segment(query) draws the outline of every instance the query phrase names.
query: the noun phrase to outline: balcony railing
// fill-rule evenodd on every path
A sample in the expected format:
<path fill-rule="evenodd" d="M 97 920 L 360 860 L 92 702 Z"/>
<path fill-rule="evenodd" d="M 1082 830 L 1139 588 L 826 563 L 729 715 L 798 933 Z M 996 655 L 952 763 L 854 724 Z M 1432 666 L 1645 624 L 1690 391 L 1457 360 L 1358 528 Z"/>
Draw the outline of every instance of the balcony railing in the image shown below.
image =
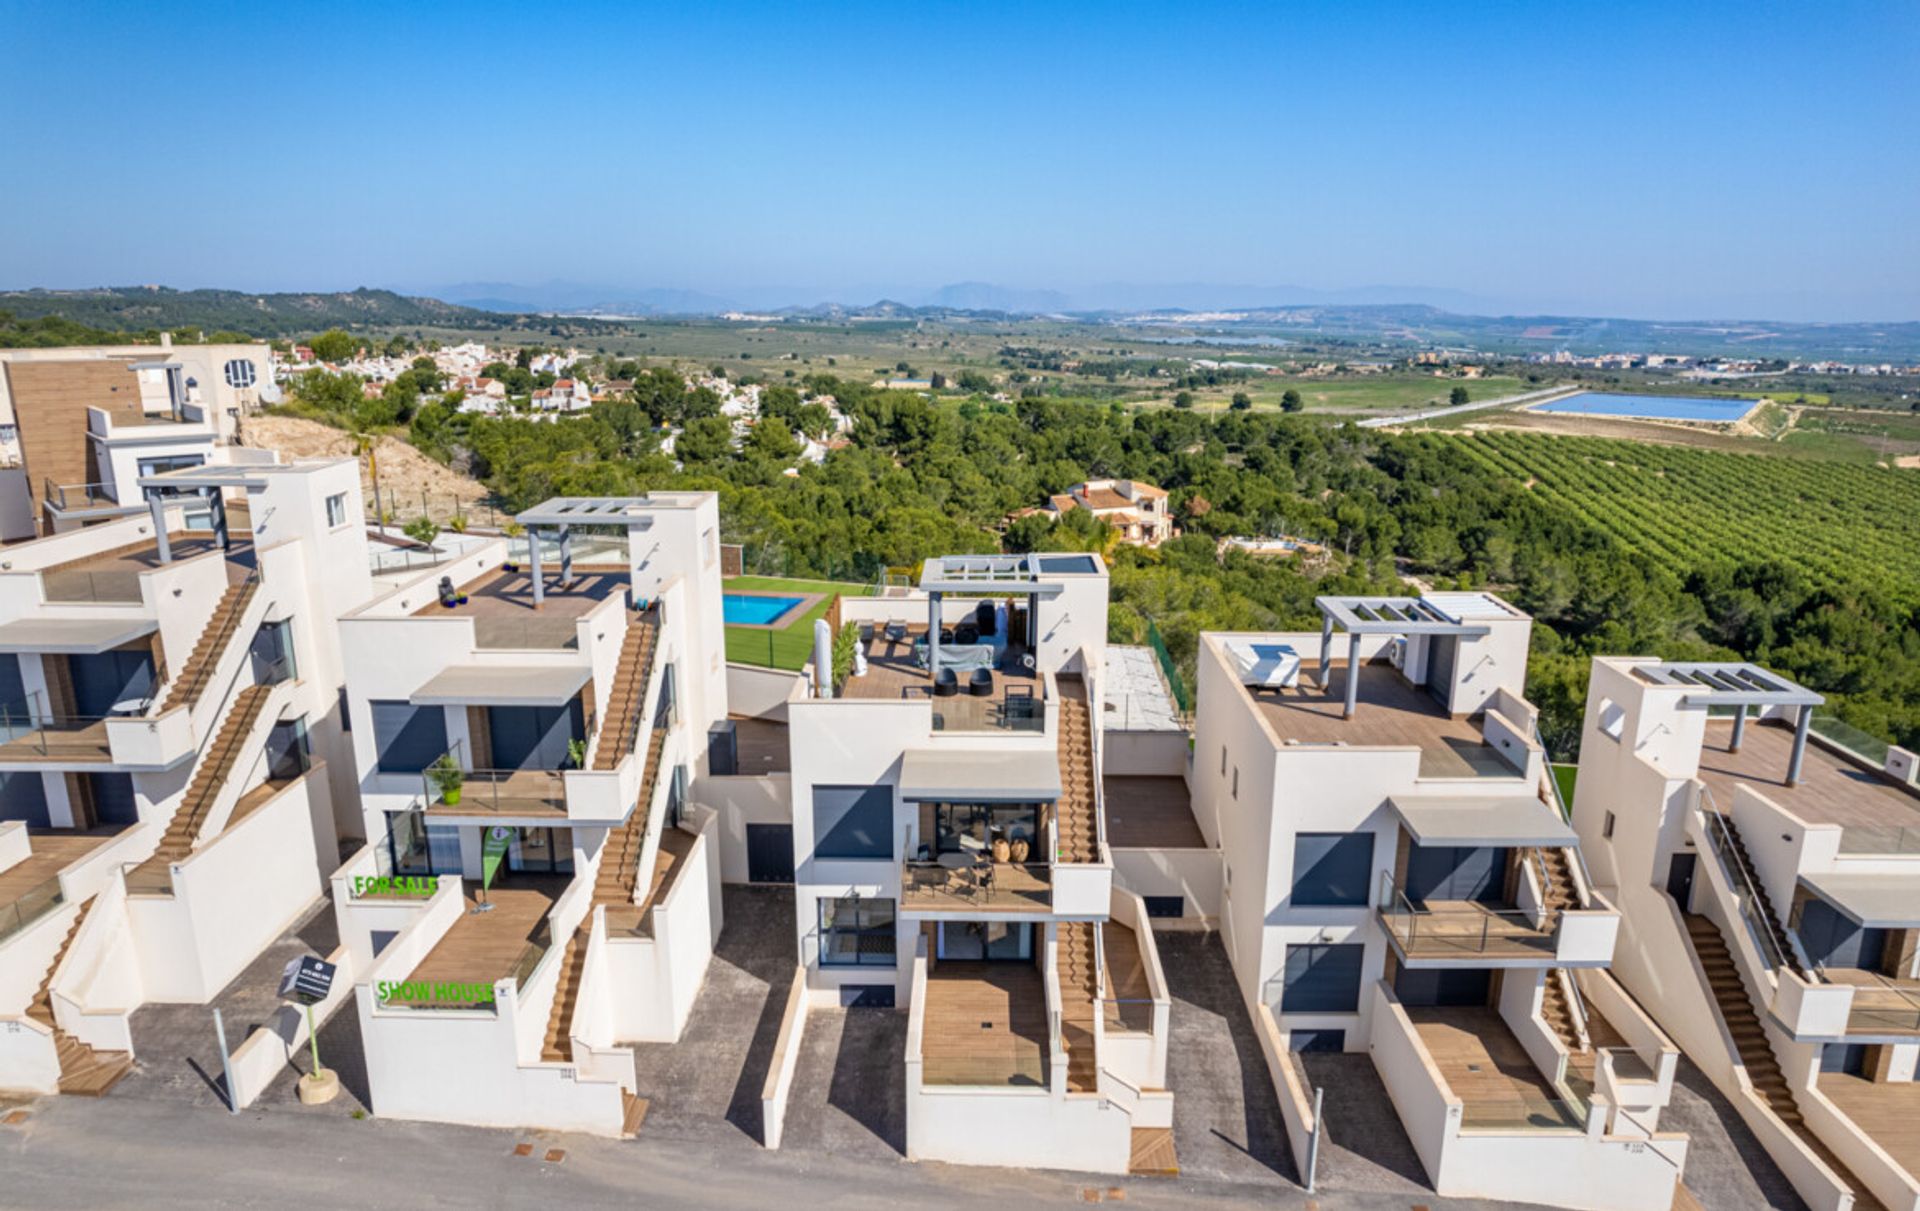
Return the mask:
<path fill-rule="evenodd" d="M 1383 872 L 1380 914 L 1384 924 L 1407 957 L 1427 959 L 1509 957 L 1552 957 L 1556 948 L 1556 915 L 1550 910 L 1541 912 L 1538 925 L 1528 911 L 1515 907 L 1465 902 L 1441 902 L 1436 906 L 1416 905 L 1393 884 L 1391 875 Z"/>
<path fill-rule="evenodd" d="M 1000 698 L 970 695 L 963 683 L 952 695 L 940 696 L 937 686 L 932 700 L 933 730 L 944 732 L 990 732 L 994 731 L 1040 733 L 1045 730 L 1045 712 L 1043 700 L 1022 687 L 1004 687 Z"/>
<path fill-rule="evenodd" d="M 1511 1133 L 1580 1131 L 1585 1129 L 1590 1106 L 1579 1102 L 1542 1096 L 1517 1095 L 1511 1098 L 1463 1100 L 1460 1127 L 1465 1130 Z"/>
<path fill-rule="evenodd" d="M 57 567 L 40 570 L 44 598 L 47 602 L 88 603 L 137 603 L 142 601 L 139 571 L 116 569 L 93 571 L 80 568 Z"/>
<path fill-rule="evenodd" d="M 1920 997 L 1905 989 L 1889 985 L 1873 986 L 1855 985 L 1847 1027 L 1850 1034 L 1920 1034 Z"/>
<path fill-rule="evenodd" d="M 1052 872 L 1049 864 L 1001 862 L 984 859 L 966 863 L 909 860 L 903 864 L 903 906 L 922 909 L 1047 911 L 1051 906 Z"/>
<path fill-rule="evenodd" d="M 105 483 L 57 484 L 46 478 L 43 482 L 43 500 L 61 512 L 119 507 L 119 502 L 115 494 L 114 485 Z"/>
<path fill-rule="evenodd" d="M 0 907 L 0 941 L 6 940 L 52 912 L 66 901 L 57 874 L 31 887 L 12 902 Z"/>
<path fill-rule="evenodd" d="M 41 758 L 110 761 L 111 755 L 104 716 L 83 716 L 59 714 L 48 710 L 45 695 L 33 690 L 21 701 L 0 705 L 0 757 L 10 750 L 17 756 L 31 754 Z"/>

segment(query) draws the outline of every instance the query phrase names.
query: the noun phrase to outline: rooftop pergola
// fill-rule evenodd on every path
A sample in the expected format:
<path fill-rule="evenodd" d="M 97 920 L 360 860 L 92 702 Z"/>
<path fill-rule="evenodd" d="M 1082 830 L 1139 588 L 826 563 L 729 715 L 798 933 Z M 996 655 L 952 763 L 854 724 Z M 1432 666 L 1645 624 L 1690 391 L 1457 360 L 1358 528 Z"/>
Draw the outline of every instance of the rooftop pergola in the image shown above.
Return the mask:
<path fill-rule="evenodd" d="M 534 609 L 540 609 L 544 598 L 541 547 L 538 531 L 545 529 L 557 531 L 560 550 L 560 582 L 564 585 L 572 581 L 572 530 L 576 525 L 621 526 L 631 530 L 651 527 L 652 521 L 643 511 L 650 503 L 646 497 L 554 497 L 516 515 L 515 520 L 529 531 L 529 567 Z"/>
<path fill-rule="evenodd" d="M 267 485 L 266 479 L 255 469 L 233 464 L 211 464 L 198 467 L 184 468 L 139 478 L 137 482 L 147 497 L 155 532 L 158 559 L 163 563 L 171 561 L 170 544 L 164 520 L 165 507 L 182 496 L 196 495 L 208 500 L 216 545 L 223 551 L 230 550 L 231 546 L 223 489 L 234 488 L 247 492 L 263 491 Z"/>
<path fill-rule="evenodd" d="M 1738 752 L 1742 744 L 1749 706 L 1795 708 L 1795 733 L 1785 782 L 1790 786 L 1799 783 L 1814 708 L 1826 702 L 1824 696 L 1758 665 L 1745 662 L 1668 662 L 1635 666 L 1635 674 L 1652 685 L 1683 689 L 1682 700 L 1686 705 L 1736 707 L 1728 752 Z"/>
<path fill-rule="evenodd" d="M 1489 627 L 1452 618 L 1421 598 L 1409 597 L 1319 596 L 1314 600 L 1323 617 L 1318 680 L 1324 689 L 1330 670 L 1333 638 L 1336 628 L 1350 636 L 1343 716 L 1351 719 L 1357 709 L 1361 637 L 1367 635 L 1427 635 L 1477 637 L 1489 634 Z"/>
<path fill-rule="evenodd" d="M 1032 643 L 1035 612 L 1032 608 L 1040 598 L 1053 598 L 1063 592 L 1063 584 L 1042 579 L 1037 564 L 1030 556 L 954 555 L 927 559 L 923 565 L 919 587 L 929 595 L 928 640 L 928 669 L 938 673 L 943 602 L 947 594 L 963 597 L 1001 597 L 1026 596 L 1029 602 L 1027 643 Z"/>

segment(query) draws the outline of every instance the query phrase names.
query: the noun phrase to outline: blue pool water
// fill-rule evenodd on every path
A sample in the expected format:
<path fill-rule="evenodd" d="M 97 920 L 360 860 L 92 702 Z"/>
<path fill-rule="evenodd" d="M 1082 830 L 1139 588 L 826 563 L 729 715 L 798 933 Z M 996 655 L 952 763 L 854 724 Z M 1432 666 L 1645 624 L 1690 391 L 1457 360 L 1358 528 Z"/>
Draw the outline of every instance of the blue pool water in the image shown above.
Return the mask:
<path fill-rule="evenodd" d="M 1535 407 L 1535 411 L 1546 412 L 1725 423 L 1737 422 L 1758 403 L 1758 399 L 1693 397 L 1592 392 L 1582 392 Z"/>
<path fill-rule="evenodd" d="M 723 597 L 723 617 L 726 624 L 766 625 L 779 618 L 805 599 L 800 596 L 771 596 L 725 593 Z"/>

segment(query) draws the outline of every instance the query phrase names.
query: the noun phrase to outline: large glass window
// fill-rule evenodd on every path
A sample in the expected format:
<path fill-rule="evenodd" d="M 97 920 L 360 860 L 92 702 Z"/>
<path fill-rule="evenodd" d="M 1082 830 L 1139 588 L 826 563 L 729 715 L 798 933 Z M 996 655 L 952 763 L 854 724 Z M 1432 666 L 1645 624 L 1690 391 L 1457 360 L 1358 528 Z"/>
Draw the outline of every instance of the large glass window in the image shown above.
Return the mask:
<path fill-rule="evenodd" d="M 224 376 L 229 386 L 236 388 L 247 388 L 255 385 L 257 372 L 254 363 L 247 359 L 230 359 L 224 365 Z"/>
<path fill-rule="evenodd" d="M 372 700 L 369 704 L 374 732 L 378 771 L 383 774 L 420 773 L 448 748 L 444 709 L 440 707 L 417 708 L 405 701 Z"/>
<path fill-rule="evenodd" d="M 1287 946 L 1280 1008 L 1283 1013 L 1334 1013 L 1357 1012 L 1364 953 L 1362 944 L 1308 944 Z"/>
<path fill-rule="evenodd" d="M 821 966 L 894 966 L 896 961 L 895 901 L 884 898 L 843 897 L 818 900 Z"/>
<path fill-rule="evenodd" d="M 818 858 L 861 859 L 889 859 L 893 857 L 892 839 L 893 793 L 891 785 L 872 786 L 815 786 L 813 790 L 814 854 Z"/>
<path fill-rule="evenodd" d="M 1040 862 L 1047 860 L 1038 843 L 1040 812 L 1038 804 L 943 804 L 934 804 L 934 833 L 935 853 L 980 852 L 991 848 L 995 840 L 1006 840 L 1010 845 L 1019 840 L 1027 843 L 1030 861 Z"/>
<path fill-rule="evenodd" d="M 1343 834 L 1327 833 L 1300 833 L 1295 838 L 1292 903 L 1296 906 L 1364 906 L 1368 903 L 1374 836 L 1369 832 Z"/>

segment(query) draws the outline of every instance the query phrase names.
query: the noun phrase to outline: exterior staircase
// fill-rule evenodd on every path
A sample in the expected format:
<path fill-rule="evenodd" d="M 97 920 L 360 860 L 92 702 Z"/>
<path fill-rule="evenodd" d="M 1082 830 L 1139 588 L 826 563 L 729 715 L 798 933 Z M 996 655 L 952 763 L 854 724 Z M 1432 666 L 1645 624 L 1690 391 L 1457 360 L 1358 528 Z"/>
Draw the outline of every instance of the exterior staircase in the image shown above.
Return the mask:
<path fill-rule="evenodd" d="M 1097 1092 L 1098 1084 L 1094 1018 L 1099 1009 L 1098 1003 L 1095 925 L 1087 922 L 1063 922 L 1058 925 L 1057 967 L 1061 1010 L 1062 1041 L 1067 1053 L 1067 1087 L 1070 1092 L 1085 1093 Z"/>
<path fill-rule="evenodd" d="M 658 632 L 657 613 L 651 608 L 630 620 L 607 704 L 592 768 L 599 771 L 610 771 L 616 768 L 620 759 L 635 748 L 636 733 L 644 714 Z"/>
<path fill-rule="evenodd" d="M 1735 855 L 1740 873 L 1753 892 L 1762 918 L 1774 944 L 1787 966 L 1804 979 L 1810 975 L 1800 963 L 1790 936 L 1781 923 L 1783 919 L 1776 911 L 1761 881 L 1754 875 L 1755 867 L 1731 815 L 1707 811 L 1707 832 L 1710 838 L 1716 829 L 1724 829 Z"/>
<path fill-rule="evenodd" d="M 1709 983 L 1709 989 L 1754 1091 L 1778 1119 L 1855 1192 L 1855 1211 L 1872 1211 L 1883 1207 L 1844 1163 L 1807 1127 L 1794 1095 L 1785 1078 L 1750 997 L 1745 981 L 1718 925 L 1702 914 L 1684 914 L 1688 934 Z"/>
<path fill-rule="evenodd" d="M 569 940 L 562 959 L 550 1017 L 542 1048 L 542 1059 L 549 1062 L 567 1062 L 571 1057 L 569 1030 L 587 955 L 590 926 L 581 926 Z"/>
<path fill-rule="evenodd" d="M 640 864 L 649 825 L 649 808 L 667 734 L 656 727 L 649 741 L 639 801 L 624 825 L 608 834 L 596 874 L 591 906 L 630 907 L 635 904 Z M 569 1033 L 588 947 L 590 927 L 584 924 L 567 942 L 542 1049 L 543 1060 L 566 1063 L 571 1057 Z M 602 732 L 604 742 L 618 733 Z"/>
<path fill-rule="evenodd" d="M 219 657 L 237 629 L 241 616 L 259 588 L 258 578 L 251 577 L 232 585 L 220 599 L 187 660 L 169 686 L 161 707 L 162 711 L 181 706 L 191 708 L 196 705 L 204 693 L 218 663 Z"/>
<path fill-rule="evenodd" d="M 265 706 L 272 686 L 249 686 L 238 693 L 219 733 L 201 756 L 196 773 L 153 854 L 136 868 L 129 880 L 143 887 L 166 880 L 169 865 L 187 858 L 221 790 L 238 762 L 240 750 Z"/>
<path fill-rule="evenodd" d="M 1060 675 L 1056 680 L 1061 699 L 1057 742 L 1062 792 L 1055 809 L 1057 861 L 1069 863 L 1089 863 L 1097 860 L 1093 737 L 1084 681 L 1076 675 Z"/>
<path fill-rule="evenodd" d="M 100 1097 L 131 1070 L 134 1061 L 128 1052 L 95 1050 L 59 1028 L 53 1011 L 51 986 L 55 975 L 79 932 L 94 902 L 90 900 L 82 905 L 27 1010 L 27 1015 L 53 1031 L 60 1069 L 59 1092 Z"/>
<path fill-rule="evenodd" d="M 1589 1046 L 1576 1023 L 1558 972 L 1549 969 L 1545 982 L 1541 1016 L 1571 1054 L 1584 1053 Z"/>
<path fill-rule="evenodd" d="M 1563 848 L 1539 848 L 1533 851 L 1540 858 L 1536 870 L 1544 870 L 1546 884 L 1542 890 L 1546 908 L 1551 912 L 1580 909 L 1580 904 L 1568 854 Z"/>

